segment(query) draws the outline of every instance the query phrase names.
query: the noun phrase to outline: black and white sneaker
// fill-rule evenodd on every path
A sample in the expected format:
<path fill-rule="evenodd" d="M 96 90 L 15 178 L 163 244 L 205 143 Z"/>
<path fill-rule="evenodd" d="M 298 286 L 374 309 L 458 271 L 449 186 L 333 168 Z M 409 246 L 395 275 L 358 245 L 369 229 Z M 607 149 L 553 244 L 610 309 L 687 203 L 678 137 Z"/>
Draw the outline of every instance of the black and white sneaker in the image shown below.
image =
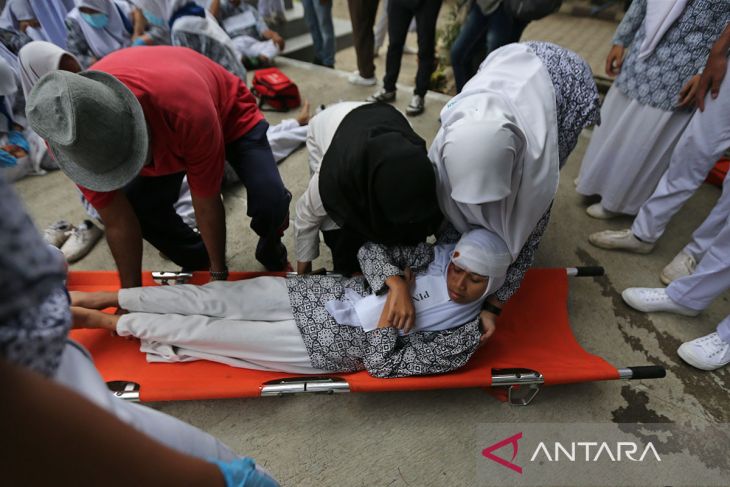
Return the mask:
<path fill-rule="evenodd" d="M 396 97 L 396 90 L 388 91 L 382 88 L 372 95 L 368 97 L 366 101 L 371 102 L 378 102 L 389 103 L 395 101 Z"/>

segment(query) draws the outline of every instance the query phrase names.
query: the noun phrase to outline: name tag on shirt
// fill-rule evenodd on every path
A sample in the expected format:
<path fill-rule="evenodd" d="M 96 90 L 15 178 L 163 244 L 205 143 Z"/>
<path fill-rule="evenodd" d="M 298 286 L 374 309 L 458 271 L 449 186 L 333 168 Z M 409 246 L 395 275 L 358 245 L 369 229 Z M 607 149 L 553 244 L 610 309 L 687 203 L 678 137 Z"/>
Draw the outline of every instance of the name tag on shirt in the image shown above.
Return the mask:
<path fill-rule="evenodd" d="M 417 314 L 422 313 L 449 300 L 445 276 L 441 275 L 434 276 L 428 275 L 421 275 L 416 278 L 415 285 L 411 292 L 414 307 Z M 371 295 L 356 303 L 355 307 L 356 313 L 365 331 L 370 331 L 377 328 L 377 324 L 384 307 L 386 295 L 379 296 Z"/>
<path fill-rule="evenodd" d="M 244 30 L 256 25 L 257 22 L 254 14 L 250 10 L 245 12 L 228 18 L 223 21 L 223 26 L 226 31 L 231 32 L 236 32 Z"/>

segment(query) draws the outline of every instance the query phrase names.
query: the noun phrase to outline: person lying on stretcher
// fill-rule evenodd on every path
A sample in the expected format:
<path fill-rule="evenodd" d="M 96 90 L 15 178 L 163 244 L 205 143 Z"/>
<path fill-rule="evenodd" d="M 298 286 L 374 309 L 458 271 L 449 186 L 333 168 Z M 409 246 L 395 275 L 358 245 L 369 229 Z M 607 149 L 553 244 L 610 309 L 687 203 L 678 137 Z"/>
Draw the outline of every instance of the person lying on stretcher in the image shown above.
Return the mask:
<path fill-rule="evenodd" d="M 465 233 L 461 238 L 451 229 L 441 235 L 436 245 L 422 243 L 414 247 L 390 247 L 366 242 L 357 253 L 364 275 L 350 278 L 322 275 L 302 275 L 288 278 L 267 276 L 233 282 L 217 281 L 202 286 L 184 285 L 123 289 L 112 292 L 71 292 L 74 327 L 110 329 L 122 336 L 133 336 L 141 339 L 141 350 L 150 362 L 180 362 L 204 359 L 244 368 L 295 373 L 312 374 L 366 370 L 375 377 L 391 377 L 443 373 L 462 367 L 477 349 L 494 331 L 493 325 L 482 330 L 479 317 L 482 301 L 501 286 L 511 259 L 506 244 L 495 234 L 481 228 Z M 98 310 L 117 306 L 129 312 L 118 317 Z"/>

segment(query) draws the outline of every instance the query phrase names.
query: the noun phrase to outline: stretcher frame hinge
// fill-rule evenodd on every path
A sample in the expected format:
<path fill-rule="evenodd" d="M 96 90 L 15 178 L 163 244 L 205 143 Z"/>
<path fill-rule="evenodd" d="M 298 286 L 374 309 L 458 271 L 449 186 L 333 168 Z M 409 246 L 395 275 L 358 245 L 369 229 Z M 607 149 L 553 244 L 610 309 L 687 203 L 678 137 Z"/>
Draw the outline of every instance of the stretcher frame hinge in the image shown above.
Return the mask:
<path fill-rule="evenodd" d="M 497 387 L 505 387 L 507 390 L 507 395 L 508 403 L 512 406 L 528 406 L 540 391 L 545 379 L 542 374 L 536 371 L 529 369 L 494 369 L 492 372 L 492 386 Z"/>
<path fill-rule="evenodd" d="M 140 385 L 134 382 L 124 381 L 110 381 L 105 384 L 115 397 L 132 402 L 140 402 Z"/>
<path fill-rule="evenodd" d="M 304 378 L 290 378 L 270 381 L 262 385 L 260 393 L 261 397 L 268 397 L 307 393 L 326 394 L 343 393 L 350 392 L 349 384 L 344 380 L 339 378 L 319 377 L 306 377 Z"/>

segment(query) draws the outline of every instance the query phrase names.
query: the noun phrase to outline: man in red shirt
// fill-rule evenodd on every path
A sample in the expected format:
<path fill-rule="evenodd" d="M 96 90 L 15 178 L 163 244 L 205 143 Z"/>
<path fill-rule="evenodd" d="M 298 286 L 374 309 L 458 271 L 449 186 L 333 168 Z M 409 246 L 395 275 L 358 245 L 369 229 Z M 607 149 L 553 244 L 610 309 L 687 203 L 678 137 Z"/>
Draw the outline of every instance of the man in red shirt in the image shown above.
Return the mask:
<path fill-rule="evenodd" d="M 187 48 L 161 46 L 124 49 L 108 55 L 87 71 L 77 74 L 60 71 L 50 73 L 40 80 L 29 95 L 27 107 L 29 123 L 44 138 L 63 171 L 76 183 L 104 221 L 108 242 L 117 265 L 123 287 L 141 286 L 142 237 L 179 265 L 190 270 L 210 269 L 213 279 L 226 279 L 225 244 L 226 237 L 225 214 L 220 194 L 225 160 L 229 162 L 246 187 L 251 227 L 260 237 L 255 256 L 268 270 L 282 270 L 287 266 L 286 250 L 281 241 L 281 234 L 288 224 L 288 208 L 291 195 L 284 186 L 266 137 L 268 125 L 257 107 L 255 100 L 242 81 L 211 60 Z M 175 212 L 173 205 L 178 198 L 181 182 L 186 174 L 188 179 L 200 235 L 189 228 Z"/>

